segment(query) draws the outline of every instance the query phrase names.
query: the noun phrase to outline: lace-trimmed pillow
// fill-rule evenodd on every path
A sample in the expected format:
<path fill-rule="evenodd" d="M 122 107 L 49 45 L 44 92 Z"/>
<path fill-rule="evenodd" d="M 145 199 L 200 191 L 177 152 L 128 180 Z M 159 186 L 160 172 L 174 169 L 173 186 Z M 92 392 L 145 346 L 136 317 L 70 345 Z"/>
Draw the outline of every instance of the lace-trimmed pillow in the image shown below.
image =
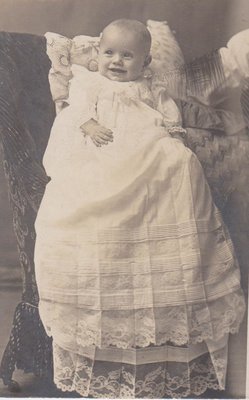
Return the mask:
<path fill-rule="evenodd" d="M 68 96 L 68 82 L 72 76 L 71 67 L 72 64 L 82 65 L 92 71 L 98 71 L 98 64 L 97 60 L 99 48 L 99 37 L 93 37 L 82 35 L 77 36 L 71 39 L 55 33 L 47 32 L 45 35 L 47 42 L 47 53 L 50 59 L 52 66 L 49 75 L 50 88 L 54 102 L 62 102 L 66 100 Z M 159 72 L 165 70 L 173 69 L 184 63 L 183 55 L 179 46 L 175 38 L 166 21 L 159 22 L 148 19 L 147 24 L 152 36 L 152 45 L 151 52 L 153 61 L 150 66 L 144 73 L 149 77 L 155 75 Z"/>
<path fill-rule="evenodd" d="M 51 93 L 54 101 L 62 101 L 68 97 L 68 83 L 72 75 L 71 71 L 70 54 L 71 49 L 72 45 L 72 40 L 65 37 L 55 33 L 49 32 L 45 34 L 47 45 L 47 54 L 51 62 L 51 68 L 48 75 L 49 80 Z"/>

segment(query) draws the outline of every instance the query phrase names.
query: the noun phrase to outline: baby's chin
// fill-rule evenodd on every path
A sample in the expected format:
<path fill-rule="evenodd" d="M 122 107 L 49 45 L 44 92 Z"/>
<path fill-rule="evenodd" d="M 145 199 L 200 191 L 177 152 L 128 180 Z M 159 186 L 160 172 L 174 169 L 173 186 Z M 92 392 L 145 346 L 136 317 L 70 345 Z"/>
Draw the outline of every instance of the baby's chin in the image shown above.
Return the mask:
<path fill-rule="evenodd" d="M 112 76 L 111 76 L 106 76 L 109 80 L 121 82 L 127 82 L 130 80 L 124 77 Z"/>
<path fill-rule="evenodd" d="M 112 81 L 122 82 L 126 82 L 133 81 L 139 78 L 137 77 L 133 77 L 129 76 L 126 72 L 114 72 L 110 70 L 108 71 L 104 71 L 106 72 L 99 71 L 101 75 L 106 77 L 108 79 Z"/>
<path fill-rule="evenodd" d="M 114 81 L 125 82 L 129 81 L 129 78 L 126 72 L 118 72 L 109 71 L 103 75 L 110 80 Z"/>

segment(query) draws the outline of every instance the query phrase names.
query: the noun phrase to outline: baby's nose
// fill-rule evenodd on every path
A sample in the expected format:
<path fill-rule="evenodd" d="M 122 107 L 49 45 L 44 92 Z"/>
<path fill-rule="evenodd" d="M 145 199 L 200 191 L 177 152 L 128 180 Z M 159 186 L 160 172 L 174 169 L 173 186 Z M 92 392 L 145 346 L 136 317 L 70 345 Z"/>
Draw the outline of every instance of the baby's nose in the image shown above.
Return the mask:
<path fill-rule="evenodd" d="M 113 58 L 112 62 L 116 64 L 122 64 L 123 60 L 122 61 L 122 56 L 119 54 L 115 54 Z"/>

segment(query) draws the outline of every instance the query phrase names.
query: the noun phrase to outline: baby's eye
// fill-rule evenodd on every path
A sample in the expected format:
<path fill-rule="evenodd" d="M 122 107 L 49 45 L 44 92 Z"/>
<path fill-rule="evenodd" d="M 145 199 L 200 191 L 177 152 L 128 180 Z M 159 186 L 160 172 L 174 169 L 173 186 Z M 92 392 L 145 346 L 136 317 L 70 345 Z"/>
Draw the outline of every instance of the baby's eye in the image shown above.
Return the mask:
<path fill-rule="evenodd" d="M 132 54 L 127 52 L 123 54 L 124 59 L 125 58 L 130 58 L 128 59 L 132 58 Z"/>
<path fill-rule="evenodd" d="M 105 53 L 105 54 L 110 55 L 114 54 L 113 53 L 112 50 L 108 49 L 110 50 L 106 50 Z"/>

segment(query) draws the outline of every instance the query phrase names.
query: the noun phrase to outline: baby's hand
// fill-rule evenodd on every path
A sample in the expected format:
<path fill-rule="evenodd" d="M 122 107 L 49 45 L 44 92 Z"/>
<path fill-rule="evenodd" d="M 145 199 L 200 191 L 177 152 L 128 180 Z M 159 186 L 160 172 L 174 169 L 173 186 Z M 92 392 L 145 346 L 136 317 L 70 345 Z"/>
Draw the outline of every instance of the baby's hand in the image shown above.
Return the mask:
<path fill-rule="evenodd" d="M 112 142 L 113 140 L 113 132 L 109 129 L 106 128 L 102 126 L 96 121 L 94 119 L 90 119 L 90 120 L 84 123 L 80 128 L 84 133 L 86 136 L 90 136 L 90 137 L 94 144 L 98 147 L 108 144 L 108 142 Z"/>

